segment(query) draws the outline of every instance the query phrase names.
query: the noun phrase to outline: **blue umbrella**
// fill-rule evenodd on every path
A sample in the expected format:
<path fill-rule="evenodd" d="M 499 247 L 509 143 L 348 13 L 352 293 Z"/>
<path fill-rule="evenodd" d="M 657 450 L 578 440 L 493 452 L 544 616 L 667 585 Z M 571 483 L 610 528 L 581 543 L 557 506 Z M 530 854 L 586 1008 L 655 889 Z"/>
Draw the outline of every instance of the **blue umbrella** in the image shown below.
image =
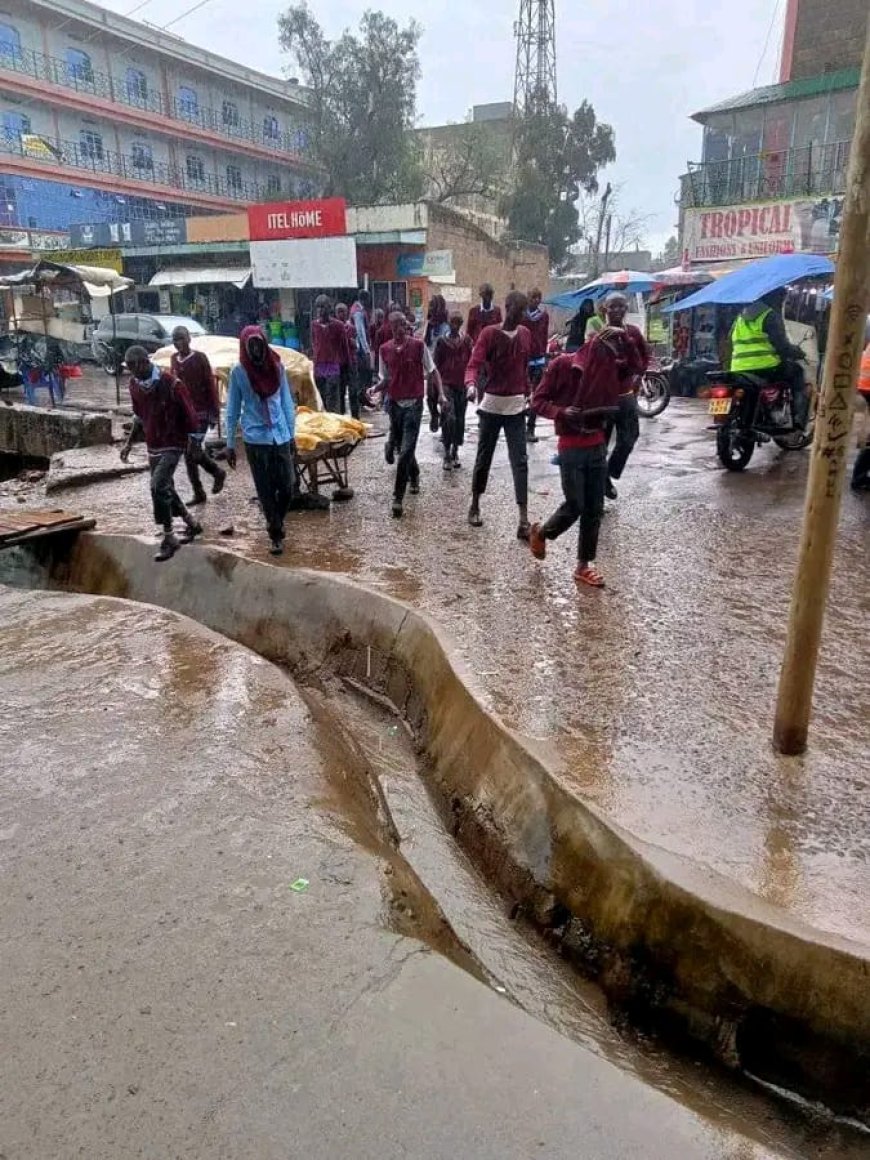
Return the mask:
<path fill-rule="evenodd" d="M 698 306 L 716 304 L 748 304 L 756 301 L 773 291 L 806 277 L 831 278 L 834 273 L 834 266 L 830 259 L 821 255 L 795 253 L 778 255 L 760 260 L 727 275 L 687 297 L 665 308 L 665 312 L 682 311 Z"/>

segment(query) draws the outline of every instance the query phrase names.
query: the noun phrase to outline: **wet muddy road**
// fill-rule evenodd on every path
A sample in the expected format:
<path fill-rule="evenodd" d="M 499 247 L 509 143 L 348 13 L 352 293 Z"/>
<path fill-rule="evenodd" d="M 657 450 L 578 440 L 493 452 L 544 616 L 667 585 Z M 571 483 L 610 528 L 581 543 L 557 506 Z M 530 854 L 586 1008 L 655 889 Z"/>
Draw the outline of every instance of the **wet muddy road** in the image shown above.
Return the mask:
<path fill-rule="evenodd" d="M 0 740 L 5 764 L 0 786 L 0 937 L 3 965 L 0 980 L 0 1153 L 10 1160 L 185 1156 L 255 1160 L 347 1156 L 385 1160 L 407 1156 L 608 1160 L 857 1159 L 866 1143 L 846 1132 L 809 1123 L 724 1081 L 618 1038 L 591 991 L 512 928 L 461 852 L 447 846 L 414 772 L 414 757 L 404 733 L 359 702 L 300 693 L 284 674 L 251 653 L 170 613 L 117 601 L 0 589 L 5 648 L 0 656 Z M 420 881 L 444 886 L 445 909 L 465 919 L 481 957 L 462 972 L 442 952 L 463 959 Z M 391 846 L 359 780 L 365 753 L 377 769 L 413 870 Z M 543 1020 L 531 1019 L 473 976 L 482 976 Z M 347 748 L 335 719 L 359 746 Z"/>
<path fill-rule="evenodd" d="M 870 761 L 864 692 L 870 685 L 870 651 L 866 647 L 870 508 L 865 498 L 846 494 L 809 753 L 798 760 L 774 756 L 769 737 L 802 506 L 807 457 L 762 448 L 743 476 L 720 471 L 700 404 L 677 400 L 659 421 L 643 423 L 641 439 L 605 519 L 598 561 L 610 584 L 606 592 L 576 594 L 570 576 L 577 542 L 567 534 L 539 565 L 514 538 L 515 519 L 503 446 L 484 505 L 485 528 L 472 531 L 464 521 L 476 437 L 473 428 L 462 471 L 443 475 L 436 437 L 422 433 L 423 495 L 408 500 L 402 522 L 388 519 L 391 472 L 383 463 L 381 439 L 361 448 L 350 461 L 356 499 L 325 514 L 296 514 L 289 520 L 289 550 L 280 565 L 339 571 L 432 613 L 472 672 L 487 703 L 511 726 L 533 739 L 575 792 L 637 835 L 724 871 L 767 899 L 827 930 L 870 941 Z M 136 478 L 53 494 L 52 502 L 97 515 L 100 529 L 151 532 L 146 479 Z M 205 512 L 209 540 L 267 559 L 249 477 L 243 468 Z M 531 449 L 532 518 L 548 515 L 560 498 L 551 427 L 543 425 L 544 440 Z M 232 540 L 215 534 L 227 522 L 236 528 Z M 26 502 L 45 502 L 36 491 Z"/>

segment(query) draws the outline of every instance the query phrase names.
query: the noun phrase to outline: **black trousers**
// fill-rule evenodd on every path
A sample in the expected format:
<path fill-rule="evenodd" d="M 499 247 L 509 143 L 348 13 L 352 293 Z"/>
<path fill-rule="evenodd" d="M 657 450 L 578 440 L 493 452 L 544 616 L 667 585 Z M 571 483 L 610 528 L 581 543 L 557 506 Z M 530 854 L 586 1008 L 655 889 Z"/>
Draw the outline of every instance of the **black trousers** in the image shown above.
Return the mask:
<path fill-rule="evenodd" d="M 615 428 L 616 440 L 608 464 L 608 473 L 611 478 L 617 480 L 621 477 L 629 457 L 639 437 L 640 430 L 639 421 L 639 414 L 636 395 L 632 392 L 620 396 L 618 402 L 619 410 L 615 418 L 608 421 L 606 432 L 606 439 L 609 444 L 611 434 Z"/>
<path fill-rule="evenodd" d="M 542 380 L 545 368 L 542 364 L 537 366 L 530 366 L 528 373 L 530 397 Z M 537 416 L 536 412 L 529 407 L 526 413 L 527 427 L 527 431 L 529 435 L 534 435 L 536 426 Z"/>
<path fill-rule="evenodd" d="M 595 560 L 604 505 L 607 465 L 605 445 L 602 443 L 594 447 L 559 451 L 561 481 L 565 501 L 542 526 L 541 533 L 545 539 L 556 539 L 579 521 L 578 560 L 588 562 Z"/>
<path fill-rule="evenodd" d="M 870 446 L 861 449 L 854 463 L 851 481 L 851 487 L 857 490 L 870 489 Z"/>
<path fill-rule="evenodd" d="M 450 405 L 442 415 L 442 440 L 446 453 L 456 450 L 464 444 L 466 417 L 468 401 L 466 388 L 445 387 L 444 390 Z"/>
<path fill-rule="evenodd" d="M 351 365 L 345 365 L 340 367 L 339 388 L 339 413 L 345 414 L 345 405 L 349 403 L 351 394 L 352 370 Z"/>
<path fill-rule="evenodd" d="M 331 413 L 342 413 L 342 397 L 340 377 L 335 375 L 316 375 L 316 382 L 317 388 L 321 396 L 325 411 Z"/>
<path fill-rule="evenodd" d="M 295 481 L 294 459 L 289 443 L 277 444 L 251 444 L 245 443 L 246 456 L 266 522 L 270 538 L 280 540 L 284 538 L 284 520 L 293 496 Z"/>
<path fill-rule="evenodd" d="M 362 398 L 371 383 L 371 371 L 365 356 L 357 354 L 353 356 L 353 361 L 348 378 L 348 389 L 350 413 L 353 418 L 359 419 Z"/>
<path fill-rule="evenodd" d="M 478 446 L 472 479 L 472 490 L 474 497 L 485 493 L 493 458 L 500 434 L 504 431 L 513 479 L 517 506 L 526 506 L 528 495 L 528 462 L 526 446 L 526 421 L 524 413 L 513 415 L 500 415 L 478 410 L 479 430 Z"/>
<path fill-rule="evenodd" d="M 201 495 L 204 491 L 200 475 L 200 468 L 214 479 L 224 474 L 222 468 L 215 462 L 210 453 L 206 448 L 204 440 L 208 430 L 208 420 L 201 422 L 197 434 L 198 438 L 190 441 L 184 455 L 186 471 L 195 496 Z"/>
<path fill-rule="evenodd" d="M 416 450 L 423 413 L 423 400 L 421 399 L 408 406 L 401 406 L 396 402 L 391 400 L 389 404 L 390 428 L 389 438 L 397 456 L 397 467 L 394 492 L 394 498 L 401 503 L 403 499 L 409 482 L 415 483 L 419 482 L 420 472 L 416 457 Z"/>
<path fill-rule="evenodd" d="M 167 532 L 171 530 L 173 516 L 181 517 L 188 526 L 195 522 L 180 498 L 175 488 L 174 479 L 176 469 L 184 453 L 180 450 L 173 449 L 149 455 L 150 483 L 154 517 L 155 522 Z"/>

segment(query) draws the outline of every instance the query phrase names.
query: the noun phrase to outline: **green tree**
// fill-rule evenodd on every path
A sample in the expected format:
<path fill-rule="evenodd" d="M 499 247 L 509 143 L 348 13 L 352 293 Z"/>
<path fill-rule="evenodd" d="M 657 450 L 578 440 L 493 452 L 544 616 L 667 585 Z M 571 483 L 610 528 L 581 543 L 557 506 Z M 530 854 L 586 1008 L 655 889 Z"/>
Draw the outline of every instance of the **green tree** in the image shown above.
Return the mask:
<path fill-rule="evenodd" d="M 516 131 L 516 160 L 513 186 L 501 205 L 513 237 L 548 245 L 552 267 L 562 269 L 569 257 L 569 249 L 580 237 L 579 213 L 576 204 L 581 193 L 594 194 L 598 188 L 597 176 L 600 169 L 615 160 L 614 136 L 611 126 L 598 122 L 592 106 L 585 100 L 569 118 L 566 108 L 551 102 L 540 104 L 521 119 Z"/>
<path fill-rule="evenodd" d="M 347 30 L 331 43 L 304 1 L 288 8 L 279 18 L 280 46 L 295 60 L 309 93 L 311 145 L 314 159 L 325 173 L 325 194 L 343 196 L 354 204 L 376 204 L 419 197 L 422 182 L 408 131 L 414 124 L 419 61 L 416 53 L 421 29 L 413 20 L 403 27 L 382 13 L 369 11 L 363 15 L 357 34 Z"/>
<path fill-rule="evenodd" d="M 495 200 L 504 193 L 510 157 L 510 140 L 507 132 L 503 138 L 494 137 L 488 125 L 469 121 L 461 125 L 450 126 L 450 131 L 427 140 L 425 129 L 419 132 L 418 139 L 423 143 L 420 162 L 425 185 L 425 196 L 438 203 L 449 204 L 472 196 Z"/>

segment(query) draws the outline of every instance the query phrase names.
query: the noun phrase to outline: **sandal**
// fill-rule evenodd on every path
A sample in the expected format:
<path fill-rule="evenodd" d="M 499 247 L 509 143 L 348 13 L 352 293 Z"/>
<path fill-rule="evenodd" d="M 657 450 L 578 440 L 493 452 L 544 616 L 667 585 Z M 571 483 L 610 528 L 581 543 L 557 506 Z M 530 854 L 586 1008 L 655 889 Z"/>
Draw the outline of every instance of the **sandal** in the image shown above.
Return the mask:
<path fill-rule="evenodd" d="M 605 588 L 605 581 L 603 577 L 594 567 L 588 565 L 584 568 L 576 568 L 574 575 L 574 579 L 578 586 L 583 585 L 595 588 Z"/>

